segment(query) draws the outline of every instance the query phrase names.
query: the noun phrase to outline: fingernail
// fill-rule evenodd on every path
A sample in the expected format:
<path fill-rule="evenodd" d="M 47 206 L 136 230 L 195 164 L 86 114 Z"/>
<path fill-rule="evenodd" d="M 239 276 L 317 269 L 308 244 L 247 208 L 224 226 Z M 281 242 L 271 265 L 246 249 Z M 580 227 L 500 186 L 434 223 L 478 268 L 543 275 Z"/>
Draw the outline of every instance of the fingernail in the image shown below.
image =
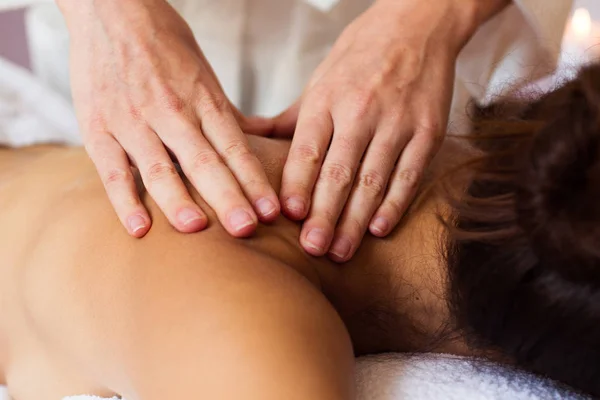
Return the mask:
<path fill-rule="evenodd" d="M 146 228 L 146 220 L 140 215 L 133 215 L 128 218 L 128 225 L 131 233 L 135 234 L 142 230 Z"/>
<path fill-rule="evenodd" d="M 315 228 L 309 231 L 306 237 L 306 244 L 313 249 L 319 252 L 323 252 L 327 243 L 327 239 L 324 230 Z"/>
<path fill-rule="evenodd" d="M 303 199 L 297 196 L 295 196 L 287 199 L 286 204 L 286 208 L 290 211 L 301 214 L 304 213 L 305 209 L 305 203 Z"/>
<path fill-rule="evenodd" d="M 198 211 L 188 208 L 183 208 L 177 215 L 177 217 L 180 223 L 184 225 L 188 225 L 201 219 L 202 219 L 202 217 Z"/>
<path fill-rule="evenodd" d="M 263 199 L 259 199 L 256 203 L 256 207 L 259 211 L 262 216 L 265 217 L 271 216 L 272 214 L 276 212 L 277 208 L 275 204 L 270 200 L 266 198 L 261 198 Z"/>
<path fill-rule="evenodd" d="M 352 245 L 350 241 L 344 237 L 340 237 L 334 241 L 334 243 L 329 251 L 329 253 L 341 259 L 346 259 L 349 254 L 351 250 Z"/>
<path fill-rule="evenodd" d="M 381 235 L 385 234 L 389 229 L 389 224 L 387 220 L 383 217 L 377 217 L 373 222 L 370 227 L 371 231 L 376 234 Z"/>
<path fill-rule="evenodd" d="M 237 209 L 230 214 L 228 219 L 231 226 L 238 232 L 251 225 L 254 225 L 255 221 L 248 212 L 242 209 Z"/>

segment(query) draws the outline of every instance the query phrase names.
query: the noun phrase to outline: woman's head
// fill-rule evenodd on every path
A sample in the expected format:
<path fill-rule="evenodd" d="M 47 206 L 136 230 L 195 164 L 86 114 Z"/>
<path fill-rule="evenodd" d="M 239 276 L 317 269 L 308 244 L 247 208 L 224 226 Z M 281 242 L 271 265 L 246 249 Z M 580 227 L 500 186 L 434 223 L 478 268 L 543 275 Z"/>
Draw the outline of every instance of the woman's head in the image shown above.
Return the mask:
<path fill-rule="evenodd" d="M 458 326 L 475 347 L 498 350 L 524 368 L 561 381 L 596 396 L 600 396 L 600 65 L 583 69 L 577 79 L 534 102 L 525 105 L 501 104 L 480 112 L 476 119 L 475 145 L 483 151 L 483 156 L 472 163 L 475 176 L 465 196 L 455 203 L 454 221 L 450 224 L 447 252 L 450 282 L 450 305 Z"/>

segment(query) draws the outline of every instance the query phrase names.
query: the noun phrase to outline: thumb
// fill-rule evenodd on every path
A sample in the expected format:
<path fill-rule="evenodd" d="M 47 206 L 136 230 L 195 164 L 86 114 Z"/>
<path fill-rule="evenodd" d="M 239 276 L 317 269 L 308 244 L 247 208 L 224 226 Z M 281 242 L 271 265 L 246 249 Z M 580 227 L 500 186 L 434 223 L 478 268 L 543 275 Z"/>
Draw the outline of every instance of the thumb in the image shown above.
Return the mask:
<path fill-rule="evenodd" d="M 244 117 L 239 120 L 240 127 L 244 133 L 252 135 L 260 136 L 264 136 L 268 137 L 273 135 L 274 128 L 274 124 L 272 119 L 254 116 L 250 117 Z"/>
<path fill-rule="evenodd" d="M 297 122 L 301 104 L 301 100 L 299 99 L 291 106 L 286 110 L 277 116 L 272 119 L 273 126 L 272 133 L 272 137 L 289 138 L 293 137 L 295 130 Z"/>
<path fill-rule="evenodd" d="M 231 110 L 240 127 L 241 130 L 246 134 L 261 136 L 269 136 L 272 134 L 274 125 L 271 119 L 259 117 L 257 116 L 247 117 L 236 107 L 232 104 L 230 104 Z"/>

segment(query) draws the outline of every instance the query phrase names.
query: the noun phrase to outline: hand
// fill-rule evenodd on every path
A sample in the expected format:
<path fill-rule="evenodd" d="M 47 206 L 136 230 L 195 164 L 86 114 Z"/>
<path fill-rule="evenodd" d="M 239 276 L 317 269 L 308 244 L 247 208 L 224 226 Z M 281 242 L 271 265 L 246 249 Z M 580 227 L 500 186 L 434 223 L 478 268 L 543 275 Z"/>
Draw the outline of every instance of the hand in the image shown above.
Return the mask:
<path fill-rule="evenodd" d="M 174 227 L 181 232 L 193 232 L 203 229 L 207 223 L 207 217 L 189 194 L 170 157 L 170 153 L 177 159 L 183 171 L 204 199 L 215 211 L 220 221 L 230 234 L 240 237 L 253 233 L 259 217 L 262 221 L 272 221 L 279 213 L 279 202 L 258 159 L 253 155 L 240 125 L 254 134 L 270 127 L 268 122 L 246 119 L 229 102 L 185 21 L 163 0 L 119 1 L 64 0 L 59 3 L 66 17 L 72 37 L 71 65 L 73 96 L 86 148 L 100 175 L 112 204 L 122 223 L 131 235 L 141 237 L 147 233 L 152 222 L 137 192 L 130 163 L 136 166 L 149 193 Z"/>
<path fill-rule="evenodd" d="M 472 8 L 456 11 L 457 4 L 471 4 L 461 0 L 445 0 L 437 2 L 435 6 L 420 0 L 379 0 L 343 32 L 328 57 L 316 70 L 300 101 L 274 120 L 275 137 L 295 133 L 284 171 L 280 199 L 284 211 L 288 217 L 298 220 L 306 218 L 300 240 L 305 250 L 316 257 L 328 253 L 333 260 L 342 262 L 351 259 L 368 228 L 373 235 L 381 237 L 388 235 L 399 222 L 416 193 L 425 170 L 444 137 L 451 100 L 456 59 L 461 48 L 472 33 Z"/>

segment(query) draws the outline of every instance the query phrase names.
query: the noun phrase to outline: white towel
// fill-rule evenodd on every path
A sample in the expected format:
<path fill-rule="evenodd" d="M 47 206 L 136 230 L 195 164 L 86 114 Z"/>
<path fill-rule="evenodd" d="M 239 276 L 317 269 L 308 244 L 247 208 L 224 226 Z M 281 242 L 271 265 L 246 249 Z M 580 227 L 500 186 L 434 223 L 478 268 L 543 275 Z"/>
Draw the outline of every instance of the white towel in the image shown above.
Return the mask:
<path fill-rule="evenodd" d="M 356 377 L 358 400 L 509 400 L 572 400 L 589 399 L 555 382 L 508 367 L 495 364 L 488 361 L 440 354 L 386 354 L 358 359 Z M 94 396 L 74 396 L 63 400 L 105 400 Z"/>
<path fill-rule="evenodd" d="M 388 354 L 361 358 L 357 364 L 357 387 L 359 400 L 493 400 L 534 400 L 561 399 L 576 400 L 589 398 L 580 395 L 565 387 L 550 380 L 487 361 L 449 355 L 431 354 Z"/>
<path fill-rule="evenodd" d="M 45 86 L 30 73 L 24 69 L 13 64 L 0 57 L 0 145 L 16 147 L 45 143 L 82 144 L 78 131 L 77 121 L 72 106 L 68 101 Z"/>

